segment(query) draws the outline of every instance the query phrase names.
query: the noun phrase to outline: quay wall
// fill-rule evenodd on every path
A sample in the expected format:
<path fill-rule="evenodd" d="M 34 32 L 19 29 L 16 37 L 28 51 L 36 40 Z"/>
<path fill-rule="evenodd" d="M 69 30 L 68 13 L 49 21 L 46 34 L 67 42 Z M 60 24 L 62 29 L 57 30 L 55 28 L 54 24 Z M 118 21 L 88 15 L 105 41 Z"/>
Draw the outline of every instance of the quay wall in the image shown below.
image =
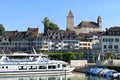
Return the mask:
<path fill-rule="evenodd" d="M 78 67 L 84 67 L 88 64 L 87 60 L 71 60 L 70 62 L 71 66 Z"/>
<path fill-rule="evenodd" d="M 85 73 L 87 69 L 93 68 L 96 67 L 104 67 L 110 69 L 116 70 L 116 71 L 120 72 L 120 60 L 110 60 L 112 61 L 106 60 L 100 60 L 95 63 L 88 63 L 87 60 L 71 60 L 71 66 L 72 66 L 76 67 L 74 71 Z"/>

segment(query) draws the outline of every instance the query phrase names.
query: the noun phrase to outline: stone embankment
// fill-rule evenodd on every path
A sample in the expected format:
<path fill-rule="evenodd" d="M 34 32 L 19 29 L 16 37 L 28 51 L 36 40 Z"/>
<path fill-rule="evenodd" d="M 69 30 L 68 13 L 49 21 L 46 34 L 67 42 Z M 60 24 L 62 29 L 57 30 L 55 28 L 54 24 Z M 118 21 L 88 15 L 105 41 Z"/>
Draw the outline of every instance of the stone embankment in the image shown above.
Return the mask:
<path fill-rule="evenodd" d="M 87 70 L 91 68 L 100 67 L 111 69 L 115 70 L 119 72 L 120 72 L 120 64 L 119 66 L 109 65 L 102 65 L 100 66 L 99 64 L 99 66 L 95 64 L 91 63 L 93 64 L 88 64 L 84 66 L 80 67 L 82 66 L 76 67 L 74 71 L 77 72 L 85 73 L 86 71 Z"/>
<path fill-rule="evenodd" d="M 84 66 L 80 67 L 82 66 L 76 67 L 74 71 L 77 72 L 85 73 L 87 69 L 97 67 L 99 67 L 95 64 L 89 64 Z"/>

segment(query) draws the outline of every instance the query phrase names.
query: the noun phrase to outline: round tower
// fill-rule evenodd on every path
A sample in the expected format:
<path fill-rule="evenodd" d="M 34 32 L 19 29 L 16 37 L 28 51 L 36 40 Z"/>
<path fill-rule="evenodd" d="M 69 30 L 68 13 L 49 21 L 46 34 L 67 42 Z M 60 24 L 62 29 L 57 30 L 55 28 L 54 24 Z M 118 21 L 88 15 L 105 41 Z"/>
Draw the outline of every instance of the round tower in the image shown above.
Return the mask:
<path fill-rule="evenodd" d="M 74 24 L 74 17 L 71 10 L 70 10 L 67 17 L 67 29 L 69 30 L 73 30 Z"/>

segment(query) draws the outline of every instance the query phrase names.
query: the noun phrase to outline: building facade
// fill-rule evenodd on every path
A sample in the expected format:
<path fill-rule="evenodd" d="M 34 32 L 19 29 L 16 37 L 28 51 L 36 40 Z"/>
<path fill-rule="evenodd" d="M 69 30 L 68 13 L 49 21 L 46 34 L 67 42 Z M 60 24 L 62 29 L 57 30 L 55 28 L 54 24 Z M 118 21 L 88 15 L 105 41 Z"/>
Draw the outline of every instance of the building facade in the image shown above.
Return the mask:
<path fill-rule="evenodd" d="M 102 53 L 105 53 L 109 51 L 114 51 L 116 53 L 120 53 L 120 27 L 119 26 L 116 26 L 112 27 L 108 29 L 106 29 L 106 31 L 102 34 L 100 39 L 101 49 Z"/>
<path fill-rule="evenodd" d="M 21 51 L 31 50 L 31 48 L 35 48 L 38 52 L 42 46 L 43 42 L 43 35 L 41 34 L 39 34 L 39 29 L 37 28 L 28 28 L 28 30 L 26 31 L 5 31 L 5 33 L 1 38 L 0 45 L 3 50 L 17 51 L 21 50 L 19 51 L 23 50 Z"/>
<path fill-rule="evenodd" d="M 74 31 L 70 31 L 58 30 L 49 30 L 47 34 L 48 35 L 49 45 L 49 50 L 52 50 L 50 51 L 55 50 L 61 50 L 62 51 L 67 50 L 78 50 L 79 48 L 79 43 L 80 41 L 77 37 L 76 33 Z"/>

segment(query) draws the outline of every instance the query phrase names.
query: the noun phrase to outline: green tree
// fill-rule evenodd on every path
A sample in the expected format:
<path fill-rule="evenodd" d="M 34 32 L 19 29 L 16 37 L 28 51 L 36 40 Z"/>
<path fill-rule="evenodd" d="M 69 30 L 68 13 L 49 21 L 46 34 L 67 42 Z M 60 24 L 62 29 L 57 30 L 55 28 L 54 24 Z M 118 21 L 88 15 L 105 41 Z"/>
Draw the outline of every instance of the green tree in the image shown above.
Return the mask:
<path fill-rule="evenodd" d="M 5 30 L 5 29 L 1 23 L 0 26 L 0 36 L 2 36 L 4 34 Z"/>
<path fill-rule="evenodd" d="M 50 30 L 59 30 L 59 29 L 58 25 L 52 22 L 47 18 L 49 17 L 45 17 L 43 21 L 42 22 L 44 26 L 44 34 L 47 34 L 47 31 Z"/>
<path fill-rule="evenodd" d="M 76 54 L 76 58 L 78 59 L 82 59 L 84 55 L 83 52 L 80 52 Z"/>
<path fill-rule="evenodd" d="M 107 60 L 112 60 L 115 56 L 114 51 L 110 50 L 106 53 L 106 56 Z"/>
<path fill-rule="evenodd" d="M 52 22 L 50 22 L 49 25 L 49 30 L 59 30 L 59 29 L 58 25 Z"/>
<path fill-rule="evenodd" d="M 67 62 L 70 62 L 70 60 L 75 59 L 75 53 L 73 52 L 66 52 L 68 53 L 64 53 L 63 56 L 63 60 Z"/>
<path fill-rule="evenodd" d="M 49 22 L 50 22 L 48 18 L 46 16 L 42 22 L 44 26 L 44 33 L 48 33 L 47 32 L 49 26 Z"/>

